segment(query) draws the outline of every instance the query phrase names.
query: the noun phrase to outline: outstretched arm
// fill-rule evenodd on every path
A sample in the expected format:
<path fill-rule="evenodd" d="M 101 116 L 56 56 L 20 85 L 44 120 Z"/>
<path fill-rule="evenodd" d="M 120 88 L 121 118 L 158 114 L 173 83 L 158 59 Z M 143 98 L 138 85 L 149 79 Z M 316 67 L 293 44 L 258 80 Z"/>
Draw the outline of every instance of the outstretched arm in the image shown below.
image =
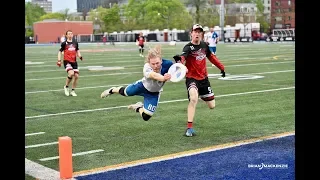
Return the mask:
<path fill-rule="evenodd" d="M 216 54 L 215 56 L 212 52 L 209 57 L 208 56 L 209 61 L 222 71 L 224 71 L 225 67 L 224 69 L 224 66 L 216 56 Z"/>
<path fill-rule="evenodd" d="M 169 80 L 171 77 L 171 75 L 167 73 L 163 75 L 160 74 L 155 72 L 150 72 L 149 74 L 149 78 L 155 79 L 155 80 L 163 82 Z"/>

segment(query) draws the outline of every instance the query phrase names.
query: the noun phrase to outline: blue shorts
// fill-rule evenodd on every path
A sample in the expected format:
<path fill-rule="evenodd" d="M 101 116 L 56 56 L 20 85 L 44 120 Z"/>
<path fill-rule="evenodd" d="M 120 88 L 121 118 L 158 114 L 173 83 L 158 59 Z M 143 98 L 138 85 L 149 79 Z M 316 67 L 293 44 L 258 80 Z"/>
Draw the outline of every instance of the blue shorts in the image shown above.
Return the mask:
<path fill-rule="evenodd" d="M 157 108 L 160 97 L 160 93 L 158 92 L 149 92 L 143 85 L 141 81 L 138 81 L 129 85 L 125 88 L 124 92 L 126 95 L 127 96 L 136 96 L 134 95 L 143 96 L 144 98 L 143 105 L 143 109 L 145 113 L 151 116 L 153 115 Z"/>
<path fill-rule="evenodd" d="M 216 47 L 209 47 L 209 49 L 212 53 L 216 54 Z"/>

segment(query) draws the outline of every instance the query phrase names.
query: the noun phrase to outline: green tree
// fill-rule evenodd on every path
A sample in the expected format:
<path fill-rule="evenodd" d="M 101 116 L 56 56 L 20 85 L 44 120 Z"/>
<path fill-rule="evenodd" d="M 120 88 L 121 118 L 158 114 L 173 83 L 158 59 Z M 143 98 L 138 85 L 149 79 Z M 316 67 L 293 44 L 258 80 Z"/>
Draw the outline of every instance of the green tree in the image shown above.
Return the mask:
<path fill-rule="evenodd" d="M 42 16 L 41 16 L 39 20 L 42 21 L 48 19 L 53 19 L 62 20 L 66 20 L 64 18 L 64 14 L 60 13 L 56 12 L 58 13 L 48 13 Z"/>
<path fill-rule="evenodd" d="M 124 14 L 126 18 L 126 23 L 131 25 L 131 30 L 134 29 L 144 29 L 144 13 L 145 15 L 144 7 L 146 3 L 146 0 L 129 0 L 127 5 L 126 5 L 123 7 L 125 12 L 124 13 Z"/>
<path fill-rule="evenodd" d="M 101 3 L 103 8 L 107 8 L 107 9 L 112 7 L 114 4 L 118 4 L 118 0 L 101 0 L 102 2 Z"/>
<path fill-rule="evenodd" d="M 256 19 L 260 24 L 261 29 L 265 32 L 268 32 L 269 30 L 270 25 L 265 17 L 267 16 L 264 13 L 264 9 L 263 0 L 254 0 L 252 1 L 256 4 L 257 10 L 257 19 Z"/>
<path fill-rule="evenodd" d="M 27 2 L 26 4 L 25 2 L 25 26 L 29 26 L 32 28 L 30 29 L 28 28 L 26 32 L 26 35 L 29 36 L 33 36 L 33 32 L 32 27 L 33 27 L 33 23 L 39 21 L 41 16 L 45 15 L 47 13 L 44 10 L 44 9 L 37 5 L 32 4 L 31 2 Z"/>
<path fill-rule="evenodd" d="M 201 16 L 202 10 L 203 9 L 205 8 L 207 4 L 207 0 L 185 0 L 185 4 L 188 5 L 190 5 L 195 8 L 195 12 L 194 14 L 195 20 L 194 18 L 195 23 L 200 23 Z"/>
<path fill-rule="evenodd" d="M 220 20 L 220 16 L 218 10 L 218 9 L 211 7 L 207 7 L 202 10 L 202 15 L 207 18 L 201 18 L 199 22 L 201 25 L 210 27 L 219 26 Z"/>
<path fill-rule="evenodd" d="M 121 27 L 122 29 L 123 24 L 120 17 L 120 6 L 119 8 L 118 4 L 114 4 L 111 8 L 106 10 L 105 14 L 103 15 L 102 20 L 105 25 L 105 30 L 108 32 L 110 32 L 122 30 Z"/>
<path fill-rule="evenodd" d="M 192 19 L 185 7 L 183 3 L 179 0 L 129 0 L 128 5 L 124 7 L 125 14 L 126 18 L 126 24 L 130 24 L 132 29 L 133 26 L 136 29 L 152 29 L 150 30 L 159 29 L 167 29 L 167 28 L 171 29 L 175 28 L 180 29 L 189 29 L 192 23 Z"/>
<path fill-rule="evenodd" d="M 65 9 L 60 12 L 63 16 L 63 19 L 66 20 L 66 19 L 69 20 L 70 18 L 70 14 L 69 13 L 70 9 L 68 8 Z"/>
<path fill-rule="evenodd" d="M 32 2 L 28 2 L 26 3 L 25 4 L 25 22 L 27 23 L 26 25 L 32 26 L 34 22 L 35 22 L 39 21 L 41 16 L 45 15 L 47 13 L 44 10 L 44 9 L 37 5 L 30 3 Z"/>
<path fill-rule="evenodd" d="M 87 20 L 95 22 L 93 23 L 100 26 L 100 31 L 105 33 L 106 29 L 104 21 L 104 17 L 107 16 L 108 9 L 103 7 L 104 6 L 99 6 L 95 9 L 91 9 L 89 12 L 90 15 L 88 19 Z"/>

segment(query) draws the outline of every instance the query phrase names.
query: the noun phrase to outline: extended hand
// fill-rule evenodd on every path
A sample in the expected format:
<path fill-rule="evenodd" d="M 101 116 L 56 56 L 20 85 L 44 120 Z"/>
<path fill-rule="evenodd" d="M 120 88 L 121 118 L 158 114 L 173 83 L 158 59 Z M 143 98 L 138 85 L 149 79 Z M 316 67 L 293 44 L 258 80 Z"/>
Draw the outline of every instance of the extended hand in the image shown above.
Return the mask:
<path fill-rule="evenodd" d="M 181 62 L 181 56 L 180 55 L 177 55 L 173 56 L 174 60 L 178 63 L 179 62 Z"/>
<path fill-rule="evenodd" d="M 171 75 L 169 73 L 165 73 L 164 76 L 165 81 L 170 80 L 171 79 Z"/>
<path fill-rule="evenodd" d="M 61 60 L 58 60 L 56 64 L 57 64 L 58 67 L 61 67 Z"/>

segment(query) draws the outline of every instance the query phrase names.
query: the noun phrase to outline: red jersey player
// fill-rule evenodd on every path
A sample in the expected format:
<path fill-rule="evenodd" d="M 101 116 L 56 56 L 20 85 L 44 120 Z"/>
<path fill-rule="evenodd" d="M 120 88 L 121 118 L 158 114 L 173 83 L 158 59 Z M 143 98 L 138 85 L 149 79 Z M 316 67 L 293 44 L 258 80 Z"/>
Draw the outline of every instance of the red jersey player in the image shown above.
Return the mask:
<path fill-rule="evenodd" d="M 173 57 L 176 62 L 185 63 L 188 70 L 186 76 L 186 86 L 188 93 L 189 104 L 188 105 L 187 114 L 188 118 L 187 123 L 187 129 L 185 133 L 186 136 L 194 136 L 195 132 L 192 124 L 194 120 L 195 111 L 199 96 L 203 101 L 205 101 L 209 108 L 212 109 L 215 107 L 214 93 L 211 87 L 210 83 L 208 79 L 208 74 L 206 64 L 206 58 L 208 58 L 211 63 L 221 70 L 222 77 L 225 77 L 225 70 L 224 66 L 215 55 L 211 53 L 208 46 L 202 39 L 203 34 L 203 30 L 202 25 L 196 24 L 192 26 L 191 35 L 191 42 L 190 42 L 184 46 L 183 51 L 181 55 L 176 55 Z"/>
<path fill-rule="evenodd" d="M 137 39 L 136 40 L 137 44 L 139 47 L 139 56 L 144 57 L 143 52 L 144 54 L 144 47 L 145 39 L 142 32 L 141 31 Z"/>
<path fill-rule="evenodd" d="M 68 30 L 66 33 L 67 40 L 61 43 L 61 47 L 58 53 L 58 59 L 57 66 L 61 68 L 61 53 L 64 52 L 63 60 L 63 64 L 66 71 L 68 75 L 67 76 L 66 83 L 64 87 L 65 95 L 67 96 L 71 95 L 72 96 L 78 96 L 75 92 L 75 88 L 76 88 L 79 76 L 79 71 L 77 62 L 76 58 L 79 57 L 82 61 L 83 59 L 79 49 L 79 45 L 77 42 L 73 41 L 73 34 L 71 30 Z M 69 85 L 72 80 L 73 80 L 72 87 L 71 91 L 69 91 Z"/>

